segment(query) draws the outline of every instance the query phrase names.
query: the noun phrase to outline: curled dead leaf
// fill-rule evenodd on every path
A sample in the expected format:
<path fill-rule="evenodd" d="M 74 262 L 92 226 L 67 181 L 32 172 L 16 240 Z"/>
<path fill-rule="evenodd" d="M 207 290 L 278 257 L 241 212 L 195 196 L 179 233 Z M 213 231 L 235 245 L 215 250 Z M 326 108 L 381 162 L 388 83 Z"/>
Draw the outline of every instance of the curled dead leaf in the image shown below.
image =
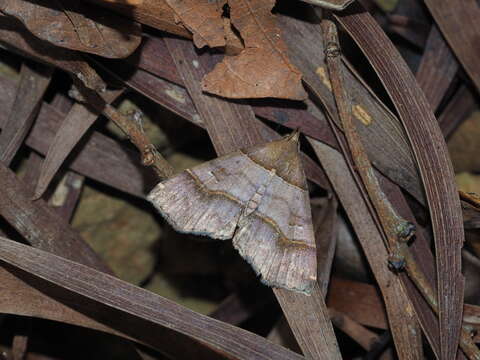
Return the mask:
<path fill-rule="evenodd" d="M 17 0 L 0 0 L 0 7 L 1 11 L 20 20 L 32 34 L 41 39 L 58 46 L 90 53 L 110 58 L 122 58 L 128 56 L 137 48 L 141 41 L 140 28 L 138 24 L 94 6 L 85 6 L 80 2 L 63 2 L 59 1 L 53 2 L 37 1 L 33 2 Z"/>

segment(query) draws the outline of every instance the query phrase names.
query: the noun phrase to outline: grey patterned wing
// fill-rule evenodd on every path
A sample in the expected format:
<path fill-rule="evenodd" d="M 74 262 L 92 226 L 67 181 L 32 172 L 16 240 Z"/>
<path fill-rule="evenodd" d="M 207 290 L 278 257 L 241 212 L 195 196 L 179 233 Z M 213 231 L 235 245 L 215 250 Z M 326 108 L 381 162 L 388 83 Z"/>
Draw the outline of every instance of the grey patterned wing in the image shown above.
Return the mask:
<path fill-rule="evenodd" d="M 306 191 L 286 182 L 278 176 L 274 176 L 267 187 L 257 209 L 247 217 L 241 219 L 233 240 L 234 245 L 243 257 L 250 263 L 257 273 L 261 275 L 263 282 L 270 286 L 282 287 L 308 294 L 316 280 L 316 250 L 308 195 Z"/>
<path fill-rule="evenodd" d="M 248 160 L 243 153 L 234 153 L 202 164 L 158 184 L 147 197 L 171 225 L 177 230 L 182 232 L 209 236 L 216 239 L 228 239 L 232 238 L 243 208 L 246 202 L 256 191 L 256 182 L 261 176 L 255 173 L 255 169 L 250 169 Z"/>

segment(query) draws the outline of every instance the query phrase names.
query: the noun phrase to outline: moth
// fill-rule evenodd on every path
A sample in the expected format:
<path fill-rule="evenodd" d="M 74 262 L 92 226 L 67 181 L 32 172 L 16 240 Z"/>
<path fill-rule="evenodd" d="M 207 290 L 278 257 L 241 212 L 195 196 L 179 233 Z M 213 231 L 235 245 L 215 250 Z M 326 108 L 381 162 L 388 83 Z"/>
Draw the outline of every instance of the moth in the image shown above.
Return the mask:
<path fill-rule="evenodd" d="M 147 197 L 164 217 L 177 231 L 206 236 L 216 239 L 224 240 L 233 239 L 233 245 L 267 285 L 309 294 L 316 280 L 316 250 L 308 190 L 299 150 L 299 133 L 296 132 L 281 139 L 247 149 L 234 152 L 196 166 L 158 184 Z"/>

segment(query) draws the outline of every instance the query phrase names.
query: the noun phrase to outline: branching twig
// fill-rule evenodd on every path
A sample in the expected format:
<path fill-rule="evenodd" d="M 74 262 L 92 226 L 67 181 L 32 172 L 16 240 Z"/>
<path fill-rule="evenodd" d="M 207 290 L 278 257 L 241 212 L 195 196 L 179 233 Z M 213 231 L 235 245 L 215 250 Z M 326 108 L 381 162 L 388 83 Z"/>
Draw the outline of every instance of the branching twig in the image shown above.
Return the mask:
<path fill-rule="evenodd" d="M 336 25 L 331 20 L 324 20 L 322 24 L 324 33 L 326 58 L 333 92 L 337 105 L 339 117 L 341 121 L 353 161 L 375 210 L 386 238 L 386 246 L 390 253 L 389 265 L 396 271 L 404 269 L 421 292 L 434 311 L 438 316 L 438 305 L 435 293 L 411 254 L 407 242 L 414 234 L 414 225 L 398 215 L 381 189 L 370 162 L 352 119 L 351 102 L 344 89 L 340 55 L 340 50 Z M 469 359 L 480 359 L 480 351 L 474 343 L 467 328 L 463 326 L 461 334 L 460 346 Z M 333 125 L 333 130 L 338 132 Z"/>

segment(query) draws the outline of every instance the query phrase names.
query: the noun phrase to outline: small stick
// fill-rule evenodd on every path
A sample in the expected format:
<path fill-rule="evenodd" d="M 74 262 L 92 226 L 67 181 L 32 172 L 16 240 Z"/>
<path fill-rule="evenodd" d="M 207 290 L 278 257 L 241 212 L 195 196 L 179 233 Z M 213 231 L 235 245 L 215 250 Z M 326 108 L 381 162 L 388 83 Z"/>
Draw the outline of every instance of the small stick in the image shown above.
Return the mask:
<path fill-rule="evenodd" d="M 145 166 L 152 166 L 159 176 L 163 179 L 169 178 L 174 172 L 172 165 L 159 153 L 139 126 L 127 117 L 119 113 L 114 107 L 107 103 L 103 110 L 103 114 L 111 120 L 128 136 L 130 140 L 139 150 L 142 156 L 142 164 Z"/>
<path fill-rule="evenodd" d="M 352 119 L 351 102 L 344 90 L 338 36 L 336 25 L 330 20 L 323 19 L 322 26 L 324 35 L 326 59 L 334 96 L 337 104 L 338 112 L 352 157 L 361 179 L 379 219 L 382 228 L 386 237 L 386 246 L 390 253 L 389 264 L 393 270 L 399 271 L 405 268 L 406 272 L 421 292 L 434 311 L 438 316 L 438 305 L 435 293 L 414 259 L 408 247 L 408 242 L 414 234 L 415 230 L 414 225 L 399 216 L 381 189 L 370 162 Z M 480 352 L 471 337 L 467 327 L 463 325 L 461 333 L 460 345 L 466 356 L 470 359 L 480 360 Z M 333 125 L 334 132 L 338 131 Z"/>
<path fill-rule="evenodd" d="M 93 107 L 99 112 L 103 113 L 106 117 L 115 123 L 127 136 L 132 143 L 137 147 L 141 154 L 143 166 L 152 166 L 156 173 L 162 180 L 171 177 L 174 173 L 174 169 L 170 163 L 157 151 L 155 147 L 150 141 L 139 124 L 120 113 L 103 98 L 103 94 L 99 92 L 94 92 L 86 88 L 80 83 L 74 79 L 75 86 L 77 91 L 70 91 L 70 95 L 74 97 L 78 101 L 84 102 Z"/>

